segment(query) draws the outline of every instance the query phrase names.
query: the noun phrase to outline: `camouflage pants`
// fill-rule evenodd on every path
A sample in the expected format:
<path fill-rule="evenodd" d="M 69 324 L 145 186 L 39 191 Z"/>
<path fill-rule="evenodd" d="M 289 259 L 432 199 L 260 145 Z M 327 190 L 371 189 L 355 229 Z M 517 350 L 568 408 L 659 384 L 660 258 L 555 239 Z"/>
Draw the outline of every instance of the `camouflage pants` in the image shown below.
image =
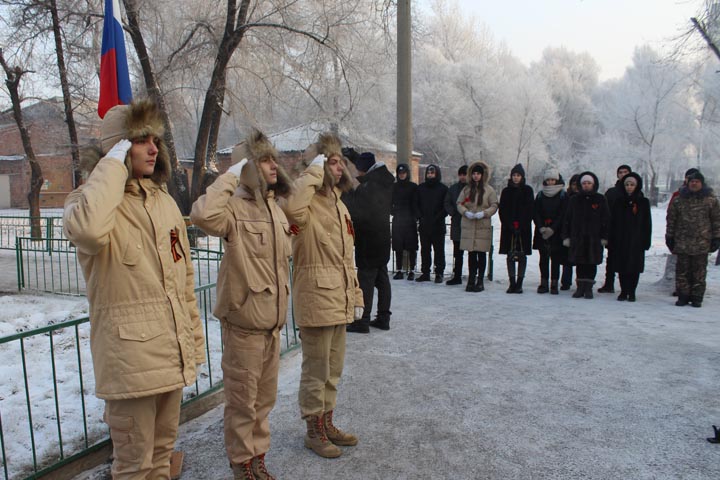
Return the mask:
<path fill-rule="evenodd" d="M 695 255 L 678 254 L 676 268 L 676 283 L 678 294 L 697 298 L 702 300 L 706 289 L 706 279 L 708 258 L 707 254 Z"/>

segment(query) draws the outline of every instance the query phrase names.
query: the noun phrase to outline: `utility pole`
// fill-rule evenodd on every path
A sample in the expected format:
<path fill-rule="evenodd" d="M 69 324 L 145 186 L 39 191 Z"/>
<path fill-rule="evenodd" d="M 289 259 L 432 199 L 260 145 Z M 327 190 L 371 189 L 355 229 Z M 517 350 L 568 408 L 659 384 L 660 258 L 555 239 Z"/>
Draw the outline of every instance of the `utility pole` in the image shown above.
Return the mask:
<path fill-rule="evenodd" d="M 411 164 L 412 144 L 412 111 L 411 68 L 412 64 L 411 53 L 411 0 L 397 0 L 397 128 L 397 164 L 404 163 Z"/>

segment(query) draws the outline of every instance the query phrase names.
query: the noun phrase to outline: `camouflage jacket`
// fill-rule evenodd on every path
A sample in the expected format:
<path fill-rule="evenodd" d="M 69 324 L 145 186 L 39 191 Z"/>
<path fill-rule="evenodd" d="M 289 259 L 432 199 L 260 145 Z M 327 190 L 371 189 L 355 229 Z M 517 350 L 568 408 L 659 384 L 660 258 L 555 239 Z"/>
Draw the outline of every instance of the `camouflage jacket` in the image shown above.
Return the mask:
<path fill-rule="evenodd" d="M 675 248 L 673 253 L 692 255 L 708 254 L 710 248 L 711 239 L 720 238 L 720 204 L 712 190 L 706 187 L 696 193 L 690 192 L 686 187 L 681 190 L 679 195 L 671 204 L 667 214 L 666 236 L 675 238 Z"/>

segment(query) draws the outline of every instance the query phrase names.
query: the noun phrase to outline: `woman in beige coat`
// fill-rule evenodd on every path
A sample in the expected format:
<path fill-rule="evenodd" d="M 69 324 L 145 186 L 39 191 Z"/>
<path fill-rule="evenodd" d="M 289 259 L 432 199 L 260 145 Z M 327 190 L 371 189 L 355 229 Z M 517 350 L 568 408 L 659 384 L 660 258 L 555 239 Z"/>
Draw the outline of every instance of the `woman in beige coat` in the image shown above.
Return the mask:
<path fill-rule="evenodd" d="M 293 301 L 296 323 L 300 329 L 303 356 L 299 395 L 301 414 L 307 425 L 306 446 L 322 457 L 339 457 L 342 452 L 336 445 L 356 445 L 357 438 L 336 428 L 332 422 L 337 394 L 337 387 L 343 370 L 346 338 L 346 325 L 362 317 L 363 297 L 356 275 L 353 256 L 354 232 L 350 214 L 340 199 L 342 192 L 351 189 L 351 179 L 346 170 L 339 139 L 330 133 L 320 135 L 318 142 L 309 148 L 305 156 L 314 160 L 294 183 L 294 191 L 283 208 L 299 234 L 293 238 Z"/>
<path fill-rule="evenodd" d="M 105 422 L 109 425 L 113 446 L 113 479 L 169 479 L 170 459 L 177 433 L 183 387 L 195 383 L 196 365 L 205 361 L 204 337 L 194 293 L 194 276 L 184 218 L 164 185 L 171 173 L 169 158 L 163 142 L 163 123 L 155 104 L 147 100 L 112 108 L 102 121 L 100 150 L 86 150 L 83 159 L 85 169 L 91 172 L 85 184 L 67 196 L 64 213 L 64 233 L 76 247 L 86 283 L 90 312 L 91 334 L 90 342 L 98 397 L 105 400 Z"/>
<path fill-rule="evenodd" d="M 265 135 L 256 131 L 232 151 L 233 164 L 225 174 L 221 175 L 193 205 L 191 220 L 209 234 L 223 238 L 224 253 L 217 278 L 217 300 L 213 314 L 223 322 L 223 354 L 222 363 L 225 399 L 224 421 L 225 447 L 236 479 L 270 478 L 263 459 L 270 446 L 269 414 L 276 403 L 280 348 L 280 331 L 286 323 L 289 287 L 290 225 L 275 199 L 282 200 L 290 194 L 291 182 L 276 162 L 278 154 Z"/>
<path fill-rule="evenodd" d="M 458 198 L 457 209 L 462 216 L 461 227 L 460 249 L 469 252 L 469 273 L 466 291 L 471 292 L 481 292 L 485 289 L 483 279 L 487 262 L 486 253 L 492 248 L 492 224 L 491 217 L 497 212 L 498 206 L 497 196 L 493 188 L 489 185 L 490 169 L 484 162 L 475 162 L 470 166 L 469 171 L 468 185 L 463 189 Z"/>

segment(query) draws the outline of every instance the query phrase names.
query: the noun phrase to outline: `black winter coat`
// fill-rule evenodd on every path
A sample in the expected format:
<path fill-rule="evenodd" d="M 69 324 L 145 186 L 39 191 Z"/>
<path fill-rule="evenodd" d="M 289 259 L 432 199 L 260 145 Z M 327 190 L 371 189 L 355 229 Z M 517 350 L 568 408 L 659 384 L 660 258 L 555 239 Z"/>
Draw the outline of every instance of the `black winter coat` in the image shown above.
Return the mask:
<path fill-rule="evenodd" d="M 356 189 L 343 195 L 342 199 L 350 212 L 355 233 L 355 255 L 357 268 L 371 268 L 380 267 L 387 264 L 390 258 L 391 237 L 390 232 L 390 219 L 394 178 L 385 165 L 381 165 L 362 176 L 358 177 L 359 185 Z"/>
<path fill-rule="evenodd" d="M 447 214 L 451 216 L 451 227 L 450 236 L 452 241 L 460 241 L 461 231 L 461 225 L 462 215 L 457 210 L 457 204 L 458 198 L 463 189 L 467 185 L 466 183 L 456 182 L 448 188 L 448 191 L 445 197 L 444 205 Z"/>
<path fill-rule="evenodd" d="M 612 216 L 614 204 L 625 196 L 625 189 L 623 183 L 623 179 L 618 179 L 615 185 L 607 190 L 605 193 L 606 202 L 607 202 L 610 213 Z"/>
<path fill-rule="evenodd" d="M 563 262 L 567 259 L 567 248 L 562 245 L 562 231 L 564 219 L 568 204 L 569 197 L 565 190 L 562 190 L 553 196 L 547 196 L 541 191 L 536 195 L 534 206 L 534 216 L 535 230 L 533 240 L 533 249 L 539 250 L 542 253 L 547 253 Z M 552 229 L 554 233 L 551 237 L 546 240 L 541 236 L 540 227 L 547 227 Z"/>
<path fill-rule="evenodd" d="M 437 174 L 435 178 L 431 179 L 427 179 L 427 169 L 426 167 L 425 181 L 417 187 L 417 207 L 420 221 L 419 230 L 422 235 L 424 233 L 428 235 L 439 234 L 446 234 L 445 219 L 447 213 L 444 206 L 445 196 L 449 188 L 441 182 L 441 175 L 439 167 L 435 166 Z"/>
<path fill-rule="evenodd" d="M 645 251 L 650 248 L 652 230 L 650 205 L 648 199 L 643 196 L 642 192 L 637 191 L 631 196 L 625 195 L 614 202 L 611 214 L 611 222 L 608 248 L 613 250 L 610 257 L 612 271 L 620 273 L 640 273 L 644 271 L 644 265 Z"/>
<path fill-rule="evenodd" d="M 513 223 L 518 221 L 519 227 L 522 250 L 526 255 L 531 255 L 532 251 L 532 237 L 531 233 L 534 207 L 534 196 L 533 189 L 523 183 L 517 186 L 511 184 L 504 188 L 502 191 L 499 203 L 499 214 L 501 225 L 500 247 L 499 254 L 508 254 L 511 249 L 511 242 L 515 232 Z"/>
<path fill-rule="evenodd" d="M 570 238 L 570 243 L 568 260 L 575 265 L 600 265 L 603 260 L 603 248 L 601 240 L 608 240 L 610 216 L 605 196 L 597 192 L 597 177 L 589 172 L 584 172 L 581 177 L 587 174 L 595 178 L 595 189 L 592 193 L 579 192 L 570 198 L 563 228 L 563 239 Z"/>
<path fill-rule="evenodd" d="M 417 212 L 417 185 L 407 178 L 404 180 L 397 180 L 392 189 L 392 249 L 396 251 L 404 251 L 402 250 L 414 251 L 418 251 Z"/>

